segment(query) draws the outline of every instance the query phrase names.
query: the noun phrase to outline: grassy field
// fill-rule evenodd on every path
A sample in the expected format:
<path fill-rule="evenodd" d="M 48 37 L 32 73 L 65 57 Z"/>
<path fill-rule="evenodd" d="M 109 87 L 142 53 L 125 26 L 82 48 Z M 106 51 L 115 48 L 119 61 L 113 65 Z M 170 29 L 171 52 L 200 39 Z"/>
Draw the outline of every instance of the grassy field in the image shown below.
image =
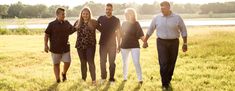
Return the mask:
<path fill-rule="evenodd" d="M 89 90 L 97 91 L 121 91 L 119 90 L 128 91 L 161 91 L 161 83 L 159 71 L 159 66 L 157 58 L 157 52 L 155 44 L 155 35 L 153 35 L 149 41 L 149 48 L 145 49 L 141 48 L 141 63 L 143 74 L 143 78 L 144 82 L 142 86 L 138 85 L 137 77 L 135 71 L 134 66 L 132 61 L 130 61 L 128 79 L 127 83 L 122 82 L 122 66 L 121 55 L 118 53 L 116 63 L 117 64 L 115 77 L 117 81 L 114 85 L 110 85 L 107 83 L 100 85 L 99 83 L 97 87 L 91 85 L 91 79 L 89 73 L 88 74 L 87 82 L 82 82 L 81 78 L 80 65 L 79 59 L 75 48 L 74 47 L 76 36 L 75 34 L 70 36 L 72 63 L 68 73 L 68 81 L 56 84 L 52 68 L 51 55 L 43 52 L 43 35 L 0 35 L 0 90 L 3 91 L 9 90 L 10 91 L 34 91 L 36 90 L 43 91 L 47 90 L 52 91 L 91 91 Z M 181 50 L 181 46 L 172 82 L 173 91 L 235 91 L 235 28 L 234 26 L 218 26 L 216 27 L 212 26 L 210 27 L 189 27 L 188 30 L 189 37 L 188 38 L 188 52 L 184 54 Z M 97 80 L 100 80 L 100 66 L 99 62 L 98 45 L 97 47 L 95 60 L 96 66 Z"/>

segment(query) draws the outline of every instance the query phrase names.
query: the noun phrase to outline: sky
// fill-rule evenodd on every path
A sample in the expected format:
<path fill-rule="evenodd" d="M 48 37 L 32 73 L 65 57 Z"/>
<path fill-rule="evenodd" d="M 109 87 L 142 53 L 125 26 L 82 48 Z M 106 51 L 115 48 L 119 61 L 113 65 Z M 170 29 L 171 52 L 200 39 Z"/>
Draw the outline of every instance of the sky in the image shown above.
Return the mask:
<path fill-rule="evenodd" d="M 156 1 L 159 2 L 166 1 L 170 1 L 176 3 L 192 3 L 201 4 L 215 2 L 222 2 L 235 1 L 235 0 L 145 0 L 143 3 L 143 0 L 0 0 L 0 5 L 4 4 L 8 4 L 9 5 L 15 3 L 17 3 L 19 1 L 23 3 L 24 4 L 34 5 L 39 4 L 43 4 L 48 6 L 53 5 L 65 5 L 70 7 L 74 7 L 78 5 L 84 4 L 84 3 L 89 1 L 93 1 L 97 3 L 105 3 L 103 4 L 108 3 L 127 3 L 134 2 L 140 4 L 146 3 L 150 4 Z"/>

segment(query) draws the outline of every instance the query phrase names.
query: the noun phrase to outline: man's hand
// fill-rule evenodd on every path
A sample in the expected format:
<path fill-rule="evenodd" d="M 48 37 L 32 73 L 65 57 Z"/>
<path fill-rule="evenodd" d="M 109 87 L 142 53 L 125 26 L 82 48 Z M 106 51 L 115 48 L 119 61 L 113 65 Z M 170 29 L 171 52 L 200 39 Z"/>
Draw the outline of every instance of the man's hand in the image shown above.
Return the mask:
<path fill-rule="evenodd" d="M 74 27 L 77 29 L 79 29 L 80 25 L 79 26 L 79 21 L 77 22 L 76 23 Z"/>
<path fill-rule="evenodd" d="M 49 46 L 47 45 L 45 45 L 44 50 L 47 54 L 49 50 Z"/>
<path fill-rule="evenodd" d="M 146 42 L 144 42 L 142 47 L 145 48 L 149 47 L 148 46 L 148 43 Z"/>
<path fill-rule="evenodd" d="M 183 52 L 186 52 L 187 50 L 187 44 L 183 44 L 182 49 Z"/>

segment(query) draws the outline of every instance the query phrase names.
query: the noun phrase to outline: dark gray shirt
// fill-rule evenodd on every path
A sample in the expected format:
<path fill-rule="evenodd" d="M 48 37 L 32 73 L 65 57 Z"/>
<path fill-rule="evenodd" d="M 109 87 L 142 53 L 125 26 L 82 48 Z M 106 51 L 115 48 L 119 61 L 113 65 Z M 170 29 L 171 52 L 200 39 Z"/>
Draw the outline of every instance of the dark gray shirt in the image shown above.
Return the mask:
<path fill-rule="evenodd" d="M 100 16 L 97 21 L 98 21 L 98 22 L 101 26 L 101 34 L 99 44 L 102 45 L 116 45 L 116 35 L 117 37 L 116 33 L 117 29 L 121 28 L 120 27 L 120 21 L 117 17 L 113 16 L 111 18 L 107 18 L 104 14 L 104 16 Z"/>
<path fill-rule="evenodd" d="M 69 35 L 73 33 L 74 31 L 75 33 L 75 30 L 71 24 L 66 20 L 62 22 L 58 21 L 59 20 L 55 20 L 51 22 L 50 22 L 48 26 L 45 31 L 45 33 L 49 35 L 50 47 L 50 51 L 54 53 L 65 53 L 69 51 L 70 51 L 70 45 L 68 41 L 69 39 Z"/>

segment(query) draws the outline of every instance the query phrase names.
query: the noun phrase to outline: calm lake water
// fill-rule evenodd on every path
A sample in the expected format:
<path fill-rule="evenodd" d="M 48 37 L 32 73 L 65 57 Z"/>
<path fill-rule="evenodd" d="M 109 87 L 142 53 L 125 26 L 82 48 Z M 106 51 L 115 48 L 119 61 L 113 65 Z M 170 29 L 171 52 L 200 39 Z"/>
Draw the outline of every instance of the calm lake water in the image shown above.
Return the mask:
<path fill-rule="evenodd" d="M 186 20 L 188 19 L 184 20 L 184 21 L 187 27 L 188 26 L 211 26 L 226 25 L 235 25 L 235 21 L 234 19 L 230 20 L 209 20 L 211 19 L 205 20 Z M 30 24 L 26 25 L 7 25 L 3 27 L 5 28 L 10 29 L 23 28 L 21 27 L 32 29 L 40 29 L 44 28 L 43 29 L 47 27 L 49 25 L 47 24 Z M 141 27 L 145 28 L 149 27 L 151 20 L 139 20 L 139 21 L 141 25 Z M 76 21 L 71 21 L 71 25 L 72 24 Z"/>

